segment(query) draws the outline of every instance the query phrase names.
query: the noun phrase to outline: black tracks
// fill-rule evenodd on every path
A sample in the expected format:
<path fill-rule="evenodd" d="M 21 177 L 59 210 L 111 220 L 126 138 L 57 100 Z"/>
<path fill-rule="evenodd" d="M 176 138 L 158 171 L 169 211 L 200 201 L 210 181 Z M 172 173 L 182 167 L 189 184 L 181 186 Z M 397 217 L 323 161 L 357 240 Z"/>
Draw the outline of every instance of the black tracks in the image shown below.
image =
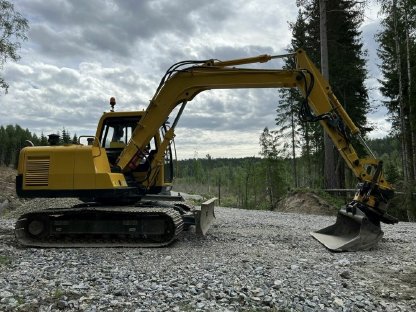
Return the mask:
<path fill-rule="evenodd" d="M 183 220 L 180 212 L 163 204 L 159 207 L 150 205 L 143 207 L 128 206 L 112 207 L 101 206 L 95 207 L 55 208 L 24 214 L 16 221 L 15 232 L 16 238 L 22 245 L 38 247 L 159 247 L 166 246 L 173 242 L 183 230 Z"/>

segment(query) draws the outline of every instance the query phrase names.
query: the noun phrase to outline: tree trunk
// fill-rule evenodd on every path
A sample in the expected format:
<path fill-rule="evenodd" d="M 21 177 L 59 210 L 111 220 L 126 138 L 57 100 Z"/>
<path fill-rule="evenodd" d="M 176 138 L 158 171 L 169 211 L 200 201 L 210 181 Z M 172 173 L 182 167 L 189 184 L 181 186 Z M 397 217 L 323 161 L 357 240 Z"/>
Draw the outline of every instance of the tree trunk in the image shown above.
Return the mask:
<path fill-rule="evenodd" d="M 392 9 L 393 9 L 394 27 L 395 52 L 396 54 L 396 62 L 398 81 L 399 91 L 398 89 L 399 115 L 401 135 L 402 159 L 402 164 L 404 179 L 407 182 L 409 178 L 408 169 L 407 163 L 408 163 L 407 157 L 406 134 L 406 130 L 404 110 L 403 91 L 403 84 L 401 66 L 401 53 L 399 36 L 398 32 L 397 17 L 397 0 L 393 0 Z"/>
<path fill-rule="evenodd" d="M 325 157 L 324 168 L 324 182 L 326 188 L 338 188 L 338 180 L 336 174 L 336 164 L 334 146 L 329 136 L 325 132 L 324 137 L 324 153 Z M 327 0 L 319 0 L 320 10 L 320 36 L 321 58 L 321 71 L 324 77 L 329 80 L 328 56 L 327 35 L 327 8 L 326 10 Z"/>
<path fill-rule="evenodd" d="M 313 180 L 312 177 L 311 158 L 310 138 L 309 126 L 310 125 L 306 124 L 305 135 L 306 155 L 306 161 L 307 171 L 306 169 L 307 175 L 306 175 L 308 178 L 310 180 L 303 184 L 306 185 L 310 185 Z M 315 187 L 315 185 L 312 185 L 312 187 Z"/>
<path fill-rule="evenodd" d="M 274 206 L 274 202 L 273 185 L 271 175 L 271 167 L 270 160 L 267 160 L 267 172 L 268 186 L 268 190 L 270 201 L 270 210 L 273 210 Z"/>
<path fill-rule="evenodd" d="M 409 180 L 414 181 L 416 177 L 416 168 L 415 161 L 416 147 L 415 120 L 414 122 L 415 114 L 413 104 L 413 91 L 411 65 L 411 58 L 409 29 L 408 18 L 407 12 L 405 10 L 404 15 L 405 22 L 406 42 L 406 57 L 408 81 L 408 112 L 409 114 L 408 118 L 409 124 L 409 139 L 408 154 L 410 167 L 409 170 Z"/>
<path fill-rule="evenodd" d="M 406 12 L 404 13 L 406 38 L 406 54 L 408 78 L 410 78 L 408 84 L 408 90 L 409 96 L 408 101 L 406 104 L 403 94 L 403 77 L 401 64 L 401 53 L 399 36 L 398 23 L 397 0 L 393 0 L 393 8 L 394 28 L 397 65 L 397 71 L 399 87 L 399 116 L 401 125 L 402 139 L 402 147 L 404 176 L 406 191 L 405 195 L 406 199 L 404 204 L 406 208 L 409 221 L 414 220 L 413 208 L 414 204 L 412 199 L 413 185 L 414 180 L 413 153 L 412 135 L 411 126 L 411 87 L 410 58 L 410 50 L 408 44 L 408 33 L 407 16 Z"/>
<path fill-rule="evenodd" d="M 295 147 L 296 149 L 295 140 L 295 129 L 294 116 L 294 112 L 292 108 L 291 113 L 291 127 L 292 145 L 292 155 L 293 167 L 294 181 L 294 185 L 296 189 L 298 186 L 297 164 L 296 159 L 296 152 Z"/>

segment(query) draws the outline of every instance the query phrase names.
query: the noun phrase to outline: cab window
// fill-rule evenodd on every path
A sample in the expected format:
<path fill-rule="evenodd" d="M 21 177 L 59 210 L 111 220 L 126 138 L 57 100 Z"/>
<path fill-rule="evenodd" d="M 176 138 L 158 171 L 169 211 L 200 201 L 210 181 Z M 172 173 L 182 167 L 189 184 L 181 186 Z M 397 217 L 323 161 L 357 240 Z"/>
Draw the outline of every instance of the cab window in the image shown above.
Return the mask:
<path fill-rule="evenodd" d="M 124 148 L 129 141 L 132 135 L 133 131 L 137 124 L 138 120 L 137 118 L 132 119 L 118 118 L 110 118 L 106 120 L 100 140 L 101 146 L 107 149 L 110 148 Z"/>

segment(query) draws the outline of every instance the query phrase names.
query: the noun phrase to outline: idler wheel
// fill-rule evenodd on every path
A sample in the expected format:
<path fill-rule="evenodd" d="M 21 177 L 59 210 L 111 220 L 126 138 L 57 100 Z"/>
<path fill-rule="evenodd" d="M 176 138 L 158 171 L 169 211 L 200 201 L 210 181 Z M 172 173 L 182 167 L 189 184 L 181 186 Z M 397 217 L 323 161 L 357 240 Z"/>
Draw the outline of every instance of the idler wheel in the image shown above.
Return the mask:
<path fill-rule="evenodd" d="M 45 225 L 43 221 L 35 219 L 35 220 L 30 221 L 30 222 L 28 225 L 27 229 L 30 234 L 34 236 L 38 236 L 43 233 L 45 229 Z"/>

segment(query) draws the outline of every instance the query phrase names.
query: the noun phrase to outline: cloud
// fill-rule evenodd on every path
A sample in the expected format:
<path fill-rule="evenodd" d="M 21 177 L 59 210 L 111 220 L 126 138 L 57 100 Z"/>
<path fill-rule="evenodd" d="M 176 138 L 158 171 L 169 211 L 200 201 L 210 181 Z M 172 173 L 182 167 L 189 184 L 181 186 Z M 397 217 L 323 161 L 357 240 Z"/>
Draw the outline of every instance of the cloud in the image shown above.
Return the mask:
<path fill-rule="evenodd" d="M 136 102 L 141 99 L 144 108 L 147 98 L 145 93 L 151 93 L 150 89 L 145 88 L 148 84 L 145 78 L 141 84 L 142 78 L 132 71 L 129 67 L 107 68 L 98 63 L 81 63 L 77 69 L 61 67 L 42 63 L 35 63 L 30 66 L 18 64 L 9 64 L 5 72 L 5 77 L 12 82 L 9 94 L 5 95 L 6 100 L 2 106 L 9 114 L 0 116 L 0 124 L 8 124 L 11 120 L 36 132 L 47 131 L 54 131 L 63 127 L 76 131 L 76 129 L 88 129 L 89 135 L 95 129 L 98 119 L 103 111 L 109 109 L 108 101 L 111 96 L 116 96 L 126 109 L 132 110 L 138 108 Z M 135 88 L 136 84 L 143 87 Z"/>
<path fill-rule="evenodd" d="M 15 5 L 17 10 L 29 19 L 30 28 L 29 39 L 22 47 L 20 63 L 6 63 L 4 75 L 10 85 L 9 94 L 2 96 L 2 113 L 0 117 L 0 125 L 17 124 L 36 132 L 52 133 L 65 128 L 73 134 L 94 134 L 97 123 L 103 111 L 109 111 L 108 99 L 114 95 L 117 100 L 116 110 L 134 110 L 146 108 L 167 68 L 179 61 L 193 59 L 220 59 L 225 60 L 267 54 L 283 54 L 291 39 L 287 23 L 296 19 L 297 9 L 294 2 L 262 0 L 257 1 L 193 0 L 170 1 L 166 0 L 144 1 L 58 0 L 54 1 L 32 0 L 18 0 Z M 258 156 L 258 138 L 264 127 L 273 128 L 278 94 L 275 90 L 251 90 L 215 90 L 203 92 L 188 104 L 177 128 L 177 142 L 181 157 L 192 157 L 197 148 L 216 157 Z M 375 47 L 374 41 L 368 41 L 378 26 L 375 21 L 363 27 L 364 41 L 371 44 L 369 50 L 373 51 Z M 274 61 L 267 64 L 255 64 L 256 68 L 281 68 L 281 62 Z M 375 85 L 376 77 L 368 82 Z"/>
<path fill-rule="evenodd" d="M 40 0 L 30 0 L 20 2 L 20 7 L 31 19 L 31 28 L 29 37 L 40 53 L 51 58 L 86 58 L 91 60 L 93 56 L 92 52 L 99 52 L 98 57 L 107 56 L 124 59 L 127 63 L 129 58 L 136 56 L 138 48 L 143 47 L 143 43 L 152 45 L 156 44 L 167 35 L 169 37 L 184 43 L 198 34 L 213 33 L 217 32 L 231 15 L 234 8 L 232 3 L 225 6 L 221 6 L 221 1 L 182 1 L 180 5 L 171 1 L 102 1 L 98 0 L 80 1 L 54 1 L 50 3 Z"/>
<path fill-rule="evenodd" d="M 367 60 L 368 77 L 366 80 L 366 84 L 368 91 L 371 110 L 368 116 L 369 124 L 374 130 L 369 133 L 369 138 L 378 138 L 383 137 L 390 133 L 391 129 L 391 124 L 388 120 L 387 109 L 382 103 L 385 99 L 380 90 L 381 85 L 378 80 L 382 79 L 382 74 L 379 65 L 381 61 L 377 54 L 378 45 L 376 37 L 381 30 L 380 20 L 375 19 L 374 12 L 374 6 L 368 12 L 367 20 L 361 29 L 363 38 L 364 49 L 368 51 Z M 376 4 L 375 6 L 378 12 L 378 7 Z"/>
<path fill-rule="evenodd" d="M 185 129 L 179 126 L 176 132 L 177 135 L 175 139 L 177 150 L 178 159 L 199 158 L 203 158 L 208 154 L 215 158 L 226 158 L 224 157 L 237 158 L 242 156 L 259 156 L 259 137 L 263 129 L 259 131 L 243 131 L 223 130 L 219 131 L 209 130 L 201 130 L 197 128 L 191 129 Z"/>

